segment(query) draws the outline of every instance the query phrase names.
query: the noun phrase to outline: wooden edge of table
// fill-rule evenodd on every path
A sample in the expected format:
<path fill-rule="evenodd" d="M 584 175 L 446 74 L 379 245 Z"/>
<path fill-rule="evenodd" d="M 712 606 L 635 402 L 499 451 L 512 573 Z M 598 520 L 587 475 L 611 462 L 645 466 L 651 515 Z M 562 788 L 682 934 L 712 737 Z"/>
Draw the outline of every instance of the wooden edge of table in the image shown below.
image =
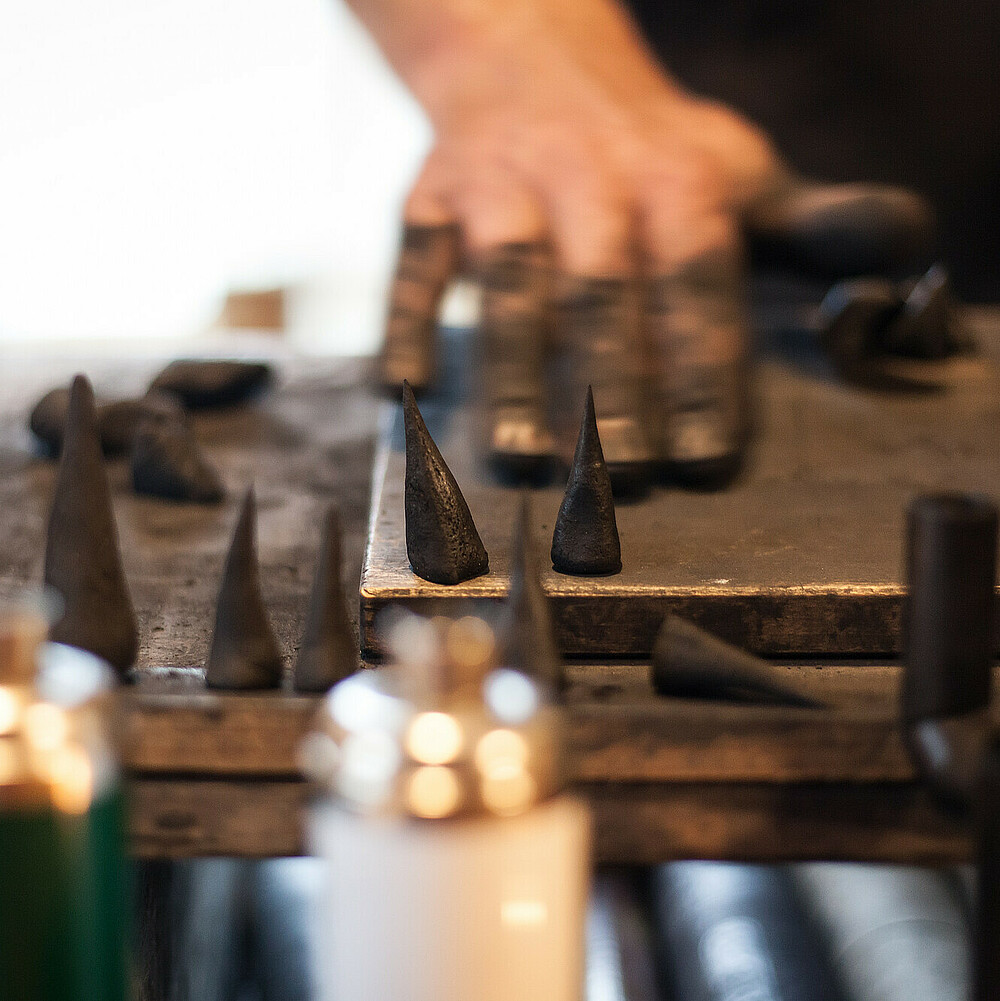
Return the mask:
<path fill-rule="evenodd" d="M 891 666 L 796 667 L 801 682 L 815 694 L 826 693 L 834 707 L 821 711 L 714 704 L 657 698 L 648 691 L 648 667 L 633 664 L 613 666 L 572 665 L 566 733 L 569 786 L 592 805 L 597 860 L 638 864 L 677 858 L 709 858 L 757 861 L 828 859 L 940 863 L 968 859 L 971 843 L 960 821 L 940 809 L 914 775 L 901 741 L 894 709 L 898 669 Z M 133 848 L 139 857 L 222 856 L 264 857 L 305 852 L 304 818 L 310 790 L 297 771 L 297 747 L 311 725 L 319 698 L 272 693 L 242 694 L 207 692 L 194 675 L 168 691 L 155 684 L 140 685 L 125 693 L 126 766 L 130 781 Z"/>
<path fill-rule="evenodd" d="M 960 822 L 939 810 L 925 789 L 915 782 L 869 784 L 845 783 L 709 783 L 635 784 L 582 783 L 573 790 L 590 803 L 594 822 L 595 858 L 600 862 L 647 864 L 675 859 L 698 858 L 755 862 L 831 860 L 940 864 L 968 861 L 972 855 L 972 840 Z M 311 791 L 305 783 L 289 781 L 222 781 L 138 776 L 130 784 L 131 838 L 134 854 L 145 859 L 214 856 L 269 857 L 306 854 L 305 816 Z"/>

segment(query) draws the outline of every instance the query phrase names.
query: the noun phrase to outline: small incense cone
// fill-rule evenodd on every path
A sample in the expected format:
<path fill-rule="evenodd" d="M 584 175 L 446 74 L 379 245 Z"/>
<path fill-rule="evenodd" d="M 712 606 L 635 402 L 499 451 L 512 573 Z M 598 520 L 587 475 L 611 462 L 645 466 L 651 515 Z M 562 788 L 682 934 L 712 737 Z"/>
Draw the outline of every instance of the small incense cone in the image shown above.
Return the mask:
<path fill-rule="evenodd" d="M 840 282 L 827 293 L 819 308 L 820 332 L 820 343 L 841 376 L 850 381 L 868 382 L 873 364 L 880 356 L 887 331 L 902 312 L 903 302 L 893 284 L 884 279 L 868 278 Z"/>
<path fill-rule="evenodd" d="M 142 397 L 108 402 L 98 405 L 98 423 L 103 452 L 107 456 L 118 456 L 127 454 L 131 451 L 135 435 L 139 427 L 147 420 L 184 422 L 184 411 L 178 400 L 173 395 L 157 392 L 150 392 Z"/>
<path fill-rule="evenodd" d="M 311 595 L 305 628 L 293 674 L 294 689 L 305 692 L 322 692 L 356 671 L 359 665 L 359 646 L 351 627 L 341 580 L 341 544 L 342 536 L 339 512 L 332 506 L 326 516 L 322 543 Z"/>
<path fill-rule="evenodd" d="M 280 650 L 269 622 L 261 594 L 255 537 L 256 509 L 253 488 L 247 491 L 228 555 L 217 602 L 215 626 L 206 669 L 206 682 L 211 687 L 231 689 L 253 689 L 279 687 L 282 675 L 282 660 Z"/>
<path fill-rule="evenodd" d="M 559 690 L 563 681 L 561 659 L 554 635 L 548 598 L 542 589 L 540 577 L 541 561 L 532 526 L 530 495 L 523 492 L 514 531 L 510 588 L 497 629 L 498 659 L 502 666 L 514 668 L 548 685 L 554 690 Z"/>
<path fill-rule="evenodd" d="M 453 585 L 488 572 L 488 556 L 463 495 L 427 429 L 408 383 L 404 383 L 403 398 L 406 445 L 406 465 L 404 497 L 406 544 L 409 561 L 415 573 L 429 582 Z"/>
<path fill-rule="evenodd" d="M 620 542 L 617 528 L 611 482 L 604 458 L 597 426 L 592 389 L 588 387 L 585 409 L 566 492 L 556 520 L 551 551 L 552 566 L 561 573 L 577 575 L 607 575 L 619 572 L 622 568 Z"/>
<path fill-rule="evenodd" d="M 821 708 L 824 704 L 800 693 L 770 664 L 719 639 L 680 617 L 668 613 L 656 639 L 653 650 L 653 687 L 660 695 Z"/>
<path fill-rule="evenodd" d="M 138 647 L 137 623 L 123 571 L 109 489 L 102 458 L 93 391 L 87 378 L 78 374 L 71 386 L 61 461 L 48 527 L 43 581 L 61 594 L 65 604 L 64 616 L 51 630 L 52 640 L 79 647 L 102 657 L 122 675 L 134 662 Z"/>
<path fill-rule="evenodd" d="M 131 461 L 132 483 L 136 493 L 175 501 L 203 503 L 217 503 L 223 500 L 225 492 L 218 474 L 204 456 L 188 424 L 182 420 L 168 420 L 146 419 L 140 423 L 133 439 Z"/>

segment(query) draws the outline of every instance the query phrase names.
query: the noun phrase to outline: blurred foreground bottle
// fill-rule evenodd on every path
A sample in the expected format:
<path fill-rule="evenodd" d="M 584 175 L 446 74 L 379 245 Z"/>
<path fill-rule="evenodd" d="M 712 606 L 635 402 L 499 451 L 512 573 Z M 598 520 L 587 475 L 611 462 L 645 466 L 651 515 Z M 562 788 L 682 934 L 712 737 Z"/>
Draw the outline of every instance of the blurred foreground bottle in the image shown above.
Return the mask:
<path fill-rule="evenodd" d="M 40 608 L 28 603 L 0 608 L 0 995 L 6 1001 L 123 1001 L 128 992 L 128 887 L 122 790 L 111 738 L 113 674 L 99 658 L 78 649 L 44 642 L 48 623 Z"/>
<path fill-rule="evenodd" d="M 585 804 L 561 792 L 560 713 L 541 686 L 524 675 L 495 664 L 493 631 L 478 618 L 421 620 L 411 617 L 396 624 L 391 643 L 397 664 L 359 673 L 334 687 L 325 701 L 318 728 L 304 746 L 305 768 L 322 790 L 310 819 L 311 848 L 325 860 L 325 884 L 316 923 L 315 947 L 324 1001 L 578 1001 L 583 991 L 584 933 L 590 871 L 590 823 Z"/>

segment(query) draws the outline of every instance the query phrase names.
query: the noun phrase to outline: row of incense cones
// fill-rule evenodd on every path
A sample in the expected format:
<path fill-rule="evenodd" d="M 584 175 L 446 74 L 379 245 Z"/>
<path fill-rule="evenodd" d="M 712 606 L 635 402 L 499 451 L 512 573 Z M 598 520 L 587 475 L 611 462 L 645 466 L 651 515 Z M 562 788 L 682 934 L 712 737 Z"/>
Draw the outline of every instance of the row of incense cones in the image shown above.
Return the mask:
<path fill-rule="evenodd" d="M 123 570 L 108 481 L 103 463 L 93 390 L 85 375 L 73 379 L 59 470 L 49 519 L 44 566 L 44 582 L 63 597 L 63 616 L 51 629 L 51 640 L 87 649 L 106 660 L 123 678 L 135 661 L 139 644 L 136 618 Z M 256 507 L 252 488 L 246 495 L 228 555 L 219 594 L 214 632 L 206 669 L 206 681 L 212 687 L 244 689 L 280 687 L 283 673 L 282 654 L 268 620 L 261 594 L 255 542 Z M 326 516 L 322 546 L 301 645 L 291 677 L 296 691 L 323 691 L 358 668 L 358 646 L 351 628 L 341 581 L 341 528 L 335 507 Z"/>
<path fill-rule="evenodd" d="M 403 392 L 406 457 L 404 496 L 406 545 L 409 562 L 416 575 L 433 583 L 453 585 L 489 572 L 488 555 L 463 494 L 426 427 L 409 384 L 405 382 Z M 588 387 L 583 417 L 566 491 L 555 524 L 550 557 L 555 571 L 571 575 L 602 576 L 621 572 L 621 551 L 611 482 L 599 437 L 592 389 Z"/>

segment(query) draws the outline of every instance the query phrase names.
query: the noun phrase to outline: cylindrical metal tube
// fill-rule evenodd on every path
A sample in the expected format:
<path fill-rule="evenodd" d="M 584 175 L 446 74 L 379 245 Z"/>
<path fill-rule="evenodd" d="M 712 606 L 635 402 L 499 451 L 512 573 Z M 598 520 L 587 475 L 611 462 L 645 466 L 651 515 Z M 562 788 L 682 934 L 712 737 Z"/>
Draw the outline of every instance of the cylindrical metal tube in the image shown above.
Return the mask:
<path fill-rule="evenodd" d="M 909 589 L 904 611 L 904 670 L 901 711 L 907 722 L 957 715 L 984 707 L 989 701 L 994 641 L 995 597 L 997 553 L 997 508 L 984 497 L 951 494 L 919 496 L 910 506 L 907 523 L 907 577 Z"/>
<path fill-rule="evenodd" d="M 667 967 L 678 998 L 690 1001 L 835 1001 L 842 997 L 821 942 L 802 908 L 786 868 L 711 862 L 676 862 L 659 867 L 653 877 L 653 890 Z"/>
<path fill-rule="evenodd" d="M 964 1001 L 970 982 L 970 929 L 958 901 L 953 874 L 904 866 L 843 863 L 811 863 L 794 867 L 795 879 L 811 916 L 827 938 L 836 973 L 853 1001 Z"/>

